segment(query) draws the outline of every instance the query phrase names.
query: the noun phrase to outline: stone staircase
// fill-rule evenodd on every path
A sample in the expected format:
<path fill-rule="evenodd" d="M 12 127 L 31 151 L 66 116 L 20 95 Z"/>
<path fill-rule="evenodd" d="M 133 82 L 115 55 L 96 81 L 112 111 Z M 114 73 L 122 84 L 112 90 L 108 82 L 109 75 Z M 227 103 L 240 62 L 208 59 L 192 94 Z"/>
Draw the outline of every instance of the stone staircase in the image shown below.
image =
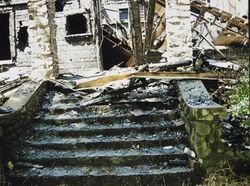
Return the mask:
<path fill-rule="evenodd" d="M 109 100 L 103 101 L 97 104 L 87 106 L 83 106 L 86 101 L 79 93 L 69 93 L 65 94 L 58 91 L 52 90 L 47 94 L 43 103 L 41 112 L 36 115 L 32 130 L 28 132 L 22 140 L 20 140 L 21 145 L 16 150 L 16 159 L 11 177 L 11 182 L 15 185 L 19 186 L 24 185 L 70 185 L 74 186 L 83 185 L 91 185 L 95 186 L 102 185 L 179 185 L 193 185 L 194 171 L 190 166 L 190 157 L 184 153 L 184 148 L 188 146 L 188 138 L 185 132 L 183 121 L 179 118 L 178 101 L 175 90 L 169 82 L 158 81 L 145 87 L 139 87 L 129 92 L 118 95 Z M 85 94 L 90 98 L 94 93 Z"/>

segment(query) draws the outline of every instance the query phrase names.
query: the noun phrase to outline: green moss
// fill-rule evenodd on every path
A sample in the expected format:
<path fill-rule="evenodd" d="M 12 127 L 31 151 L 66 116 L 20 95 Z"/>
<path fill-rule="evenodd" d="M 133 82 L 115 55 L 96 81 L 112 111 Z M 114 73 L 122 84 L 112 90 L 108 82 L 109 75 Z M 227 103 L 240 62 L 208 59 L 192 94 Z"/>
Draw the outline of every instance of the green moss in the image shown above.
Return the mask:
<path fill-rule="evenodd" d="M 200 135 L 201 136 L 207 136 L 211 131 L 211 130 L 210 126 L 203 123 L 195 122 L 195 130 L 196 134 Z"/>

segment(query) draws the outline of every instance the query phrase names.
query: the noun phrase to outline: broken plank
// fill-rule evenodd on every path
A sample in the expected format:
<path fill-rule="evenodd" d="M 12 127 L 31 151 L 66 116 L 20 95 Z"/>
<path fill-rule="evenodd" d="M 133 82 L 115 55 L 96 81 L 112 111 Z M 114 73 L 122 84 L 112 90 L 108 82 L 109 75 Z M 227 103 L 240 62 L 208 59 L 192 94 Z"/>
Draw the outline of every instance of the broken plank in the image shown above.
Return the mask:
<path fill-rule="evenodd" d="M 99 86 L 101 86 L 110 82 L 114 81 L 121 80 L 131 77 L 135 72 L 130 72 L 132 73 L 127 73 L 114 75 L 108 76 L 103 76 L 92 80 L 88 80 L 83 82 L 78 83 L 74 88 L 75 89 L 80 89 L 92 87 Z"/>
<path fill-rule="evenodd" d="M 232 78 L 229 74 L 225 74 L 206 72 L 207 73 L 187 72 L 132 72 L 130 73 L 119 74 L 108 76 L 100 77 L 91 80 L 78 83 L 74 88 L 75 89 L 80 90 L 92 87 L 96 87 L 104 85 L 113 81 L 123 80 L 124 79 L 133 77 L 140 78 L 144 78 L 161 79 L 165 78 L 170 79 L 198 79 L 202 80 L 209 79 L 228 78 Z"/>

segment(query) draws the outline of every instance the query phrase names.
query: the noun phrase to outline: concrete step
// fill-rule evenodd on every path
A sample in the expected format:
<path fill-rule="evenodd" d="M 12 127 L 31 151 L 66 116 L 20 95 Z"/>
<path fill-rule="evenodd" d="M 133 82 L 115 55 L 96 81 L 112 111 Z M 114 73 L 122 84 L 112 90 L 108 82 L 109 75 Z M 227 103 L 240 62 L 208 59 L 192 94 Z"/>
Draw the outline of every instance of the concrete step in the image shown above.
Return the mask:
<path fill-rule="evenodd" d="M 161 110 L 151 111 L 153 110 L 145 111 L 141 112 L 140 110 L 131 110 L 126 112 L 100 113 L 88 113 L 88 114 L 80 112 L 72 111 L 66 112 L 62 114 L 56 115 L 46 113 L 42 114 L 37 117 L 36 118 L 37 121 L 41 123 L 54 124 L 66 124 L 84 122 L 91 124 L 92 123 L 117 123 L 125 121 L 123 120 L 128 120 L 132 122 L 139 121 L 137 122 L 146 121 L 158 121 L 159 119 L 168 121 L 178 119 L 179 117 L 179 110 L 177 109 L 167 110 L 163 109 L 165 110 Z"/>
<path fill-rule="evenodd" d="M 83 185 L 90 186 L 112 186 L 147 185 L 154 186 L 167 185 L 174 186 L 187 185 L 191 185 L 190 179 L 192 176 L 192 170 L 188 168 L 180 166 L 178 167 L 170 167 L 166 165 L 145 165 L 132 166 L 100 166 L 102 167 L 81 166 L 73 167 L 69 166 L 34 168 L 25 168 L 18 171 L 12 181 L 16 185 L 22 185 L 31 186 L 29 185 L 50 186 L 60 185 L 77 186 Z"/>
<path fill-rule="evenodd" d="M 33 127 L 21 141 L 17 143 L 16 156 L 14 163 L 13 175 L 11 177 L 11 182 L 15 185 L 44 185 L 42 186 L 59 185 L 77 186 L 83 185 L 90 186 L 149 185 L 155 186 L 164 185 L 189 185 L 194 171 L 190 168 L 190 159 L 188 155 L 184 153 L 184 148 L 189 146 L 188 137 L 185 132 L 184 122 L 180 118 L 177 99 L 175 90 L 169 81 L 156 81 L 147 86 L 138 88 L 121 94 L 100 102 L 95 105 L 87 106 L 83 106 L 86 101 L 107 95 L 105 91 L 113 90 L 113 86 L 106 90 L 93 89 L 80 93 L 62 93 L 52 90 L 46 96 L 42 105 L 42 110 L 34 119 Z"/>
<path fill-rule="evenodd" d="M 76 103 L 80 101 L 82 99 L 83 95 L 81 94 L 76 93 L 74 92 L 75 93 L 70 93 L 66 94 L 56 91 L 50 90 L 44 98 L 43 106 L 44 105 L 52 105 L 62 103 L 66 103 L 64 104 L 71 103 Z"/>
<path fill-rule="evenodd" d="M 82 149 L 119 149 L 123 148 L 152 147 L 167 146 L 171 145 L 175 146 L 180 145 L 188 145 L 188 140 L 187 136 L 179 132 L 168 132 L 164 131 L 160 133 L 160 132 L 154 134 L 140 133 L 132 133 L 129 135 L 122 134 L 114 136 L 95 135 L 87 137 L 83 136 L 75 137 L 60 137 L 47 135 L 45 136 L 36 136 L 38 137 L 32 136 L 24 141 L 26 147 L 28 146 L 39 149 L 63 149 L 67 150 Z"/>
<path fill-rule="evenodd" d="M 157 82 L 147 87 L 139 87 L 130 91 L 124 93 L 119 95 L 118 96 L 113 98 L 111 101 L 126 100 L 138 100 L 143 101 L 143 99 L 150 98 L 152 98 L 165 99 L 167 94 L 168 97 L 176 97 L 176 91 L 174 87 L 170 83 L 166 81 L 161 81 L 163 82 Z M 59 103 L 75 103 L 82 100 L 83 99 L 92 99 L 97 97 L 104 92 L 99 92 L 96 90 L 90 90 L 85 92 L 77 93 L 76 92 L 65 94 L 57 91 L 51 90 L 45 97 L 45 106 L 46 104 L 53 105 Z M 87 94 L 84 97 L 83 94 Z"/>
<path fill-rule="evenodd" d="M 75 103 L 61 104 L 47 105 L 47 104 L 42 107 L 44 112 L 46 113 L 55 114 L 61 114 L 63 113 L 72 111 L 77 112 L 84 112 L 86 115 L 91 114 L 102 114 L 100 115 L 107 114 L 116 114 L 127 113 L 134 110 L 139 110 L 142 112 L 154 112 L 157 110 L 166 110 L 175 109 L 178 105 L 178 100 L 176 99 L 168 99 L 170 100 L 165 100 L 165 102 L 141 102 L 126 103 L 126 102 L 118 104 L 114 104 L 110 103 L 106 105 L 102 105 L 84 106 L 84 100 L 81 104 L 81 102 Z"/>
<path fill-rule="evenodd" d="M 52 134 L 58 136 L 64 137 L 75 136 L 73 137 L 82 136 L 102 135 L 106 136 L 117 135 L 121 134 L 126 135 L 132 132 L 138 133 L 143 132 L 154 134 L 161 131 L 180 131 L 184 129 L 184 121 L 180 120 L 166 121 L 159 121 L 151 122 L 147 121 L 139 122 L 134 122 L 126 121 L 119 123 L 112 124 L 104 123 L 86 124 L 88 123 L 75 123 L 63 125 L 55 125 L 43 123 L 43 124 L 39 123 L 34 125 L 32 132 L 38 135 L 48 134 Z"/>
<path fill-rule="evenodd" d="M 187 165 L 188 156 L 182 150 L 177 147 L 170 146 L 166 148 L 162 147 L 142 148 L 135 149 L 103 150 L 66 150 L 50 150 L 46 149 L 44 150 L 40 150 L 29 148 L 23 148 L 19 151 L 16 152 L 19 156 L 18 161 L 37 164 L 50 167 L 57 166 L 77 166 L 81 165 L 102 166 L 122 165 L 133 166 L 141 164 L 154 163 L 154 164 L 161 163 L 165 163 L 170 165 L 171 162 L 174 162 L 174 166 L 178 166 L 178 161 L 183 166 Z"/>

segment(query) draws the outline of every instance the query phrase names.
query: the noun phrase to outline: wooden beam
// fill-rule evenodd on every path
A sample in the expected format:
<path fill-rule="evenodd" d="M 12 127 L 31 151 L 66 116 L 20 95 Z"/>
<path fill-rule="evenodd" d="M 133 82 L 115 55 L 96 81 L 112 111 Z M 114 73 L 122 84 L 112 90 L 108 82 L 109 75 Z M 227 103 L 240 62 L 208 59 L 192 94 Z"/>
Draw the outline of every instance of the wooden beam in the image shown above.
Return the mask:
<path fill-rule="evenodd" d="M 189 79 L 210 80 L 216 80 L 220 78 L 228 78 L 226 79 L 234 78 L 232 74 L 228 73 L 227 74 L 211 72 L 202 73 L 192 72 L 129 72 L 131 73 L 126 73 L 113 75 L 107 76 L 103 76 L 90 80 L 78 83 L 74 88 L 75 89 L 80 90 L 88 88 L 102 86 L 113 81 L 116 81 L 135 77 L 136 78 L 141 78 L 162 79 Z"/>
<path fill-rule="evenodd" d="M 198 36 L 205 40 L 209 45 L 213 48 L 224 58 L 225 58 L 224 54 L 211 42 L 203 35 L 198 31 L 195 29 L 191 29 L 196 32 Z"/>

